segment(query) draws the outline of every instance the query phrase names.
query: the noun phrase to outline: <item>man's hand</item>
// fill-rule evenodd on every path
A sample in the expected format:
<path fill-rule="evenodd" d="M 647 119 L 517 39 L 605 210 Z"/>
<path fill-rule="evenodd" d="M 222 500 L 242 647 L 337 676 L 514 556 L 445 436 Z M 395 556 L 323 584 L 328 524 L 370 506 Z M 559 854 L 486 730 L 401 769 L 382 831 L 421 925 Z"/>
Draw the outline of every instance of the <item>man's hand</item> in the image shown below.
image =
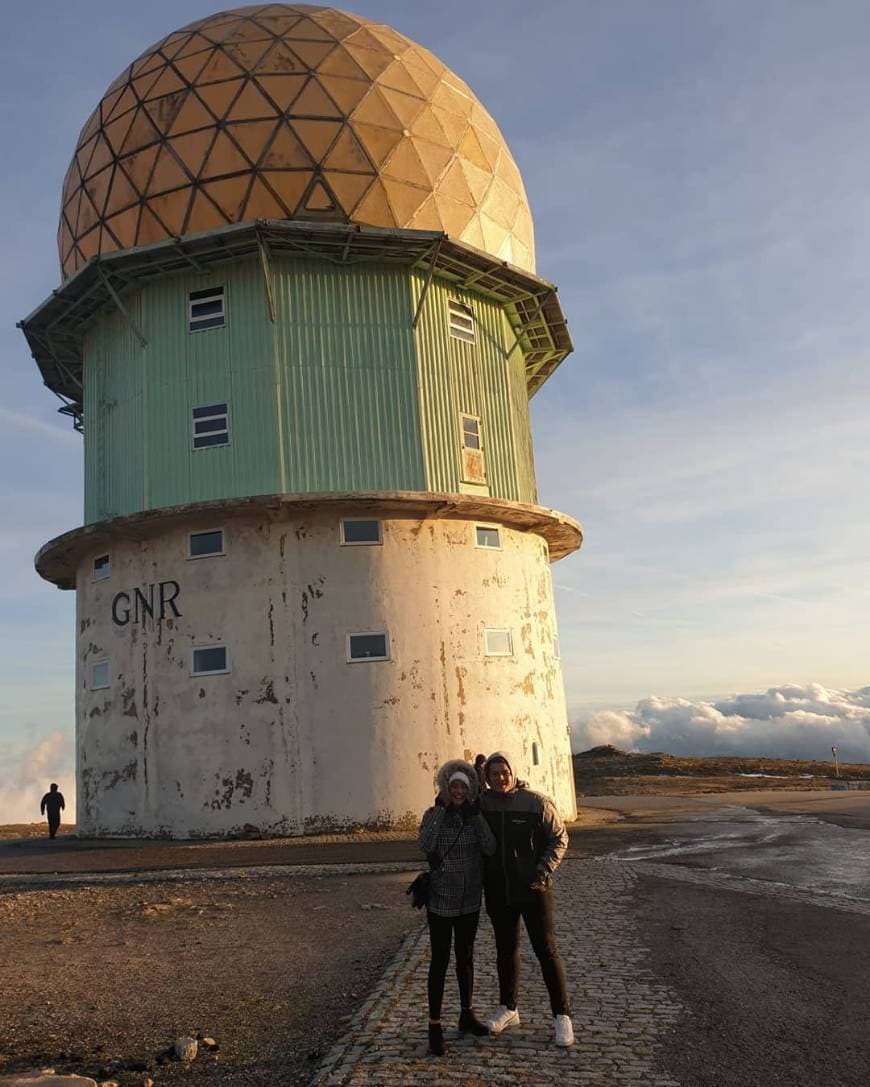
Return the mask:
<path fill-rule="evenodd" d="M 546 893 L 550 888 L 550 879 L 548 875 L 541 873 L 536 878 L 530 885 L 530 890 L 536 893 Z"/>

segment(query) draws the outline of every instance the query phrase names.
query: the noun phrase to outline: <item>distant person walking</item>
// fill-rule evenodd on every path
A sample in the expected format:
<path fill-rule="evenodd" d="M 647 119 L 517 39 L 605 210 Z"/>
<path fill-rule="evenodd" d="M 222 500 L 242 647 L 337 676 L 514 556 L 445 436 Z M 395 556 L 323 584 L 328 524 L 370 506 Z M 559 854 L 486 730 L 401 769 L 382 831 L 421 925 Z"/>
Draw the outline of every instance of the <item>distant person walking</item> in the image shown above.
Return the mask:
<path fill-rule="evenodd" d="M 483 754 L 478 754 L 475 759 L 474 763 L 474 767 L 478 777 L 479 788 L 481 792 L 485 791 L 488 787 L 486 779 L 485 770 L 486 756 Z"/>
<path fill-rule="evenodd" d="M 427 912 L 431 949 L 431 957 L 428 975 L 429 1053 L 441 1057 L 445 1051 L 441 1014 L 443 991 L 453 942 L 461 1009 L 458 1025 L 459 1031 L 485 1036 L 489 1030 L 476 1016 L 473 1006 L 473 953 L 482 899 L 483 865 L 482 855 L 492 854 L 497 844 L 477 802 L 478 782 L 474 768 L 467 762 L 457 759 L 446 762 L 437 773 L 438 793 L 434 805 L 424 813 L 419 830 L 419 845 L 428 855 L 431 872 Z"/>
<path fill-rule="evenodd" d="M 552 801 L 517 781 L 510 759 L 504 752 L 494 752 L 486 761 L 486 776 L 489 787 L 480 797 L 480 807 L 497 841 L 496 851 L 485 862 L 486 909 L 493 926 L 496 948 L 500 1006 L 487 1022 L 492 1035 L 521 1022 L 517 1009 L 520 921 L 523 921 L 548 990 L 554 1022 L 554 1039 L 557 1046 L 570 1046 L 574 1040 L 563 964 L 556 946 L 550 880 L 568 848 L 568 833 Z"/>
<path fill-rule="evenodd" d="M 41 801 L 40 810 L 43 815 L 47 813 L 49 833 L 49 838 L 54 839 L 61 822 L 61 812 L 65 807 L 64 795 L 59 792 L 57 783 L 51 783 L 49 792 L 44 795 Z"/>

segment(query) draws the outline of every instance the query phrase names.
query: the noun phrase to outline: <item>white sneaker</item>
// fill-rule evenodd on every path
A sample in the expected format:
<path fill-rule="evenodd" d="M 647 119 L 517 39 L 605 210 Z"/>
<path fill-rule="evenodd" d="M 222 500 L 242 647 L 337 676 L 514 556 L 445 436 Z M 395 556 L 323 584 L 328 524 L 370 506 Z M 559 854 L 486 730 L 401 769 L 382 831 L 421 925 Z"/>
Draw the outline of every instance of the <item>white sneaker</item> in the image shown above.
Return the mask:
<path fill-rule="evenodd" d="M 496 1035 L 500 1034 L 507 1028 L 513 1026 L 519 1026 L 520 1022 L 520 1018 L 517 1009 L 508 1009 L 505 1005 L 500 1005 L 497 1011 L 487 1019 L 487 1024 L 491 1034 Z"/>
<path fill-rule="evenodd" d="M 574 1036 L 572 1022 L 569 1016 L 564 1014 L 555 1015 L 554 1021 L 555 1031 L 555 1045 L 561 1047 L 570 1047 L 574 1042 Z"/>

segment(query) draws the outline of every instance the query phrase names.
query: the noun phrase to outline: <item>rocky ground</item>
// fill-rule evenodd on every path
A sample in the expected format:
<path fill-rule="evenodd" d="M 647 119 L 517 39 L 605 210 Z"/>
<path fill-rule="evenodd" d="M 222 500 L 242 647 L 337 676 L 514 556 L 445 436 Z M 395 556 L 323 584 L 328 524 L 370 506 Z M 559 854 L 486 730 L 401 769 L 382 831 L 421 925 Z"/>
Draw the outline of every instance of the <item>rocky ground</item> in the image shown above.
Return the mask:
<path fill-rule="evenodd" d="M 420 915 L 408 908 L 403 892 L 409 876 L 398 874 L 300 876 L 277 869 L 274 877 L 119 885 L 82 884 L 66 889 L 2 890 L 0 900 L 0 1073 L 45 1066 L 114 1081 L 125 1087 L 152 1078 L 159 1087 L 183 1083 L 297 1085 L 307 1082 L 319 1061 L 410 928 L 420 924 Z M 162 1055 L 180 1034 L 212 1036 L 219 1048 L 201 1053 L 189 1067 Z"/>
<path fill-rule="evenodd" d="M 8 841 L 24 839 L 38 838 L 47 836 L 47 826 L 45 821 L 37 823 L 13 824 L 0 825 L 0 841 Z M 75 832 L 75 824 L 63 823 L 57 832 L 61 835 L 67 835 Z"/>

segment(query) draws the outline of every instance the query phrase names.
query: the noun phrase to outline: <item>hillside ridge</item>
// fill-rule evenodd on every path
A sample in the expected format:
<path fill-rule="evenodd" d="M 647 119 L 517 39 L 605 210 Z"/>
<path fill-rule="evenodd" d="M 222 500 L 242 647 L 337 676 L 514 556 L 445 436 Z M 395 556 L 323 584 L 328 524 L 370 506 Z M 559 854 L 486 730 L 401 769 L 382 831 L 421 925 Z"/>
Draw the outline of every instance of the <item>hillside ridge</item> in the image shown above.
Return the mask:
<path fill-rule="evenodd" d="M 828 788 L 840 781 L 870 782 L 870 763 L 840 763 L 838 776 L 833 761 L 785 759 L 762 757 L 711 756 L 705 757 L 676 756 L 665 752 L 627 752 L 611 745 L 601 745 L 572 756 L 577 795 L 617 795 L 680 792 L 718 792 L 743 789 L 811 789 Z"/>

